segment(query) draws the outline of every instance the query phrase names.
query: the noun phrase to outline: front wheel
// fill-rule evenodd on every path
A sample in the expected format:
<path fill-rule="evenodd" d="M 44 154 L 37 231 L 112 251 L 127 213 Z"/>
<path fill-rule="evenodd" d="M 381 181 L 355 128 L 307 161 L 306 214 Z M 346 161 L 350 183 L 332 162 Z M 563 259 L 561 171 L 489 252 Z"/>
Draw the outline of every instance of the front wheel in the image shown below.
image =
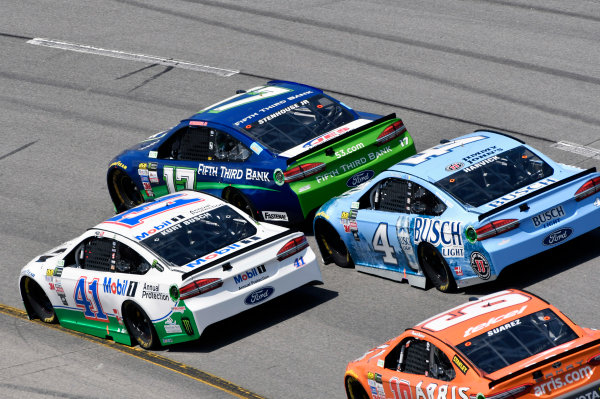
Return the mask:
<path fill-rule="evenodd" d="M 350 377 L 346 379 L 346 391 L 348 399 L 369 399 L 369 397 L 360 383 L 355 379 Z"/>
<path fill-rule="evenodd" d="M 354 267 L 354 263 L 345 244 L 333 227 L 327 223 L 323 222 L 317 225 L 315 229 L 315 236 L 320 249 L 336 264 L 341 267 L 348 268 Z"/>
<path fill-rule="evenodd" d="M 143 203 L 144 200 L 138 188 L 129 176 L 125 173 L 117 169 L 110 176 L 109 181 L 110 189 L 115 207 L 119 213 L 132 208 Z"/>
<path fill-rule="evenodd" d="M 151 349 L 159 345 L 158 337 L 151 320 L 143 310 L 138 306 L 132 303 L 125 304 L 123 311 L 123 315 L 124 321 L 130 334 L 143 349 Z"/>
<path fill-rule="evenodd" d="M 435 287 L 438 291 L 446 293 L 456 291 L 456 283 L 447 263 L 441 254 L 431 244 L 423 244 L 418 248 L 419 260 L 422 269 L 427 278 Z"/>
<path fill-rule="evenodd" d="M 55 323 L 58 321 L 54 310 L 52 304 L 43 290 L 37 283 L 30 278 L 26 278 L 23 282 L 23 288 L 26 300 L 29 305 L 37 317 L 42 321 L 46 323 Z"/>

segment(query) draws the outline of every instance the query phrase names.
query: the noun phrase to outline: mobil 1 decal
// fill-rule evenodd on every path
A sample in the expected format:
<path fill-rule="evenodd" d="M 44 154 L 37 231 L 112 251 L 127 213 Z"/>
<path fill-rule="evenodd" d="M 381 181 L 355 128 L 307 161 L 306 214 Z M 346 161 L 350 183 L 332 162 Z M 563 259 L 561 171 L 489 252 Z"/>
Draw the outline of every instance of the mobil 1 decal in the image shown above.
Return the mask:
<path fill-rule="evenodd" d="M 421 217 L 414 218 L 413 235 L 413 239 L 415 246 L 421 242 L 427 242 L 437 247 L 441 245 L 441 252 L 443 257 L 448 258 L 464 258 L 464 246 L 462 234 L 463 227 L 461 222 Z"/>

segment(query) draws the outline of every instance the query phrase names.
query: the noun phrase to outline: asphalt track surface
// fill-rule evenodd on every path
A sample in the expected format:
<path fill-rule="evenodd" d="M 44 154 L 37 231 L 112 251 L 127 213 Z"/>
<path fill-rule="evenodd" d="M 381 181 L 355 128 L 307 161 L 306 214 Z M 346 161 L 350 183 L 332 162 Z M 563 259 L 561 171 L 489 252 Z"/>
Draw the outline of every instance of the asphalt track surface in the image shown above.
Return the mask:
<path fill-rule="evenodd" d="M 321 264 L 325 285 L 306 287 L 209 328 L 198 342 L 174 346 L 145 357 L 118 347 L 23 319 L 16 281 L 21 267 L 36 255 L 80 233 L 113 213 L 105 183 L 106 162 L 123 148 L 172 125 L 208 105 L 270 79 L 294 80 L 322 88 L 357 109 L 383 114 L 395 112 L 403 118 L 420 150 L 482 127 L 507 132 L 522 139 L 561 162 L 583 167 L 600 166 L 600 2 L 594 1 L 423 0 L 418 2 L 386 0 L 356 1 L 134 1 L 2 1 L 0 16 L 0 244 L 0 398 L 64 398 L 245 397 L 238 392 L 269 398 L 344 398 L 343 373 L 347 362 L 421 320 L 473 297 L 509 287 L 525 288 L 555 304 L 579 324 L 600 329 L 598 290 L 600 283 L 600 229 L 507 269 L 496 282 L 448 295 Z M 108 50 L 101 56 L 27 43 L 36 37 Z M 124 59 L 123 53 L 154 56 Z"/>

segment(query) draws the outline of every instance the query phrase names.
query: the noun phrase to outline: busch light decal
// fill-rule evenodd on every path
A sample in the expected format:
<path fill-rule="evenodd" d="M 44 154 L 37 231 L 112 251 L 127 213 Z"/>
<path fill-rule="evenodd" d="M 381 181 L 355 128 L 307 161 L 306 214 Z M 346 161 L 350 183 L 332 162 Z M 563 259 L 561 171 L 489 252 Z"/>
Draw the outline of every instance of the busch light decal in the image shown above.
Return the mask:
<path fill-rule="evenodd" d="M 352 188 L 357 186 L 371 179 L 375 174 L 373 170 L 364 170 L 355 174 L 348 179 L 346 183 L 347 187 Z"/>
<path fill-rule="evenodd" d="M 436 219 L 418 217 L 415 218 L 413 230 L 414 236 L 413 238 L 415 246 L 421 242 L 427 242 L 437 247 L 442 245 L 442 256 L 446 258 L 464 258 L 464 247 L 462 235 L 463 226 L 461 222 L 457 221 L 440 220 Z"/>
<path fill-rule="evenodd" d="M 245 298 L 244 303 L 247 305 L 254 305 L 266 300 L 274 293 L 275 289 L 270 286 L 266 286 L 251 293 Z"/>
<path fill-rule="evenodd" d="M 568 228 L 562 228 L 551 233 L 543 239 L 543 245 L 550 246 L 558 244 L 568 239 L 568 237 L 572 235 L 574 229 L 566 227 Z"/>

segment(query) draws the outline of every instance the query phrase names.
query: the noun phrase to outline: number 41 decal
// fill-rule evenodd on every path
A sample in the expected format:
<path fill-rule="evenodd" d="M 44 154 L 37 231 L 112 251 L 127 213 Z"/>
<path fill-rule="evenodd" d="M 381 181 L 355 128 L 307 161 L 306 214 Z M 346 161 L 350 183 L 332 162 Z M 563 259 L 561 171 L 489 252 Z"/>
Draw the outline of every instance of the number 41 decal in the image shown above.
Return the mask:
<path fill-rule="evenodd" d="M 99 280 L 98 278 L 94 278 L 88 285 L 87 281 L 87 277 L 82 276 L 76 283 L 74 299 L 77 307 L 82 309 L 84 312 L 84 317 L 87 319 L 101 321 L 108 321 L 108 317 L 103 311 L 99 298 L 98 290 Z"/>

